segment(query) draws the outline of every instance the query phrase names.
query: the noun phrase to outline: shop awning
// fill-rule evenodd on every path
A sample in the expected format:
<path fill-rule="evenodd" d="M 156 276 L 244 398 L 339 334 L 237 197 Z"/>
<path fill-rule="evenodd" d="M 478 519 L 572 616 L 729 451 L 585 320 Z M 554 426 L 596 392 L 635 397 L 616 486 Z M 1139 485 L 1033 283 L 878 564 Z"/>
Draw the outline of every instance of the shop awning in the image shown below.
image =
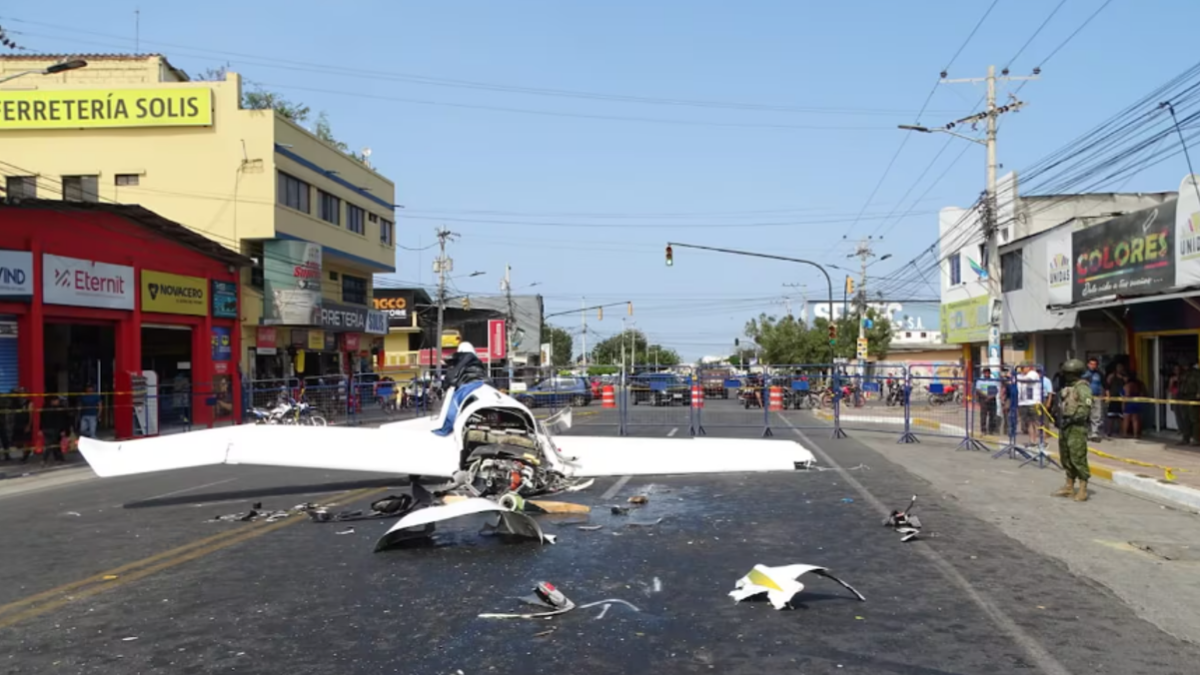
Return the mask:
<path fill-rule="evenodd" d="M 1200 288 L 1191 288 L 1173 293 L 1126 297 L 1101 300 L 1073 305 L 1047 305 L 1047 311 L 1070 311 L 1101 310 L 1130 305 L 1200 296 Z"/>

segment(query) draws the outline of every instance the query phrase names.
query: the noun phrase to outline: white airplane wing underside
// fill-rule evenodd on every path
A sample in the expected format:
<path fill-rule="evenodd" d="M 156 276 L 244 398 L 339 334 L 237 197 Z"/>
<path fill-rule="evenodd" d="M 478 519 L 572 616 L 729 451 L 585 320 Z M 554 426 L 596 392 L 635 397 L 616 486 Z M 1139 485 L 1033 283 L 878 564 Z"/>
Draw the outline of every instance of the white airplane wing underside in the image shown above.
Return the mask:
<path fill-rule="evenodd" d="M 815 456 L 797 441 L 768 439 L 589 437 L 585 436 L 558 436 L 554 439 L 564 459 L 574 465 L 573 474 L 581 477 L 627 475 L 655 475 L 787 471 L 808 467 L 815 463 Z"/>
<path fill-rule="evenodd" d="M 96 474 L 102 477 L 118 476 L 222 464 L 240 464 L 385 473 L 450 478 L 458 467 L 459 455 L 453 438 L 435 436 L 426 425 L 420 427 L 377 429 L 267 425 L 242 425 L 156 437 L 113 442 L 79 438 L 79 449 Z"/>

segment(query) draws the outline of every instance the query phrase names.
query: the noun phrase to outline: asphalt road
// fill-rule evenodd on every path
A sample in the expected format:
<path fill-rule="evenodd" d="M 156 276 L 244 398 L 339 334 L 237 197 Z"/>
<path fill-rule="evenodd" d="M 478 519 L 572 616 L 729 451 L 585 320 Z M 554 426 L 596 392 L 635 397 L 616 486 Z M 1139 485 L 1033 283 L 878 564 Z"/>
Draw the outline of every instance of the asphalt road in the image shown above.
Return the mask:
<path fill-rule="evenodd" d="M 478 536 L 478 522 L 443 525 L 433 546 L 373 553 L 373 542 L 391 521 L 358 521 L 353 534 L 337 535 L 346 526 L 293 517 L 274 524 L 205 522 L 213 516 L 246 510 L 256 500 L 273 509 L 336 498 L 361 508 L 396 481 L 379 476 L 245 467 L 217 467 L 138 477 L 85 481 L 0 497 L 0 673 L 462 673 L 567 672 L 590 673 L 1015 673 L 1194 673 L 1200 650 L 1142 621 L 1114 595 L 1040 555 L 948 500 L 925 499 L 919 512 L 932 538 L 907 545 L 881 525 L 882 509 L 900 507 L 930 487 L 856 440 L 832 440 L 818 427 L 802 439 L 829 471 L 697 477 L 606 479 L 569 499 L 594 506 L 591 516 L 544 517 L 546 531 L 560 535 L 555 547 Z M 833 583 L 811 576 L 795 610 L 778 612 L 765 602 L 734 603 L 726 594 L 755 563 L 826 565 L 867 596 L 864 604 Z M 578 610 L 550 621 L 487 620 L 478 613 L 522 610 L 515 599 L 541 580 L 552 581 L 578 604 L 616 597 L 639 607 Z M 661 409 L 634 413 L 638 436 L 687 436 L 687 414 Z M 576 434 L 615 435 L 615 412 L 591 408 L 577 418 Z M 757 438 L 762 427 L 721 425 L 716 413 L 704 425 L 709 436 Z M 800 438 L 787 421 L 811 420 L 804 412 L 773 416 L 776 437 Z M 647 494 L 650 503 L 618 517 L 607 509 L 635 494 Z M 729 402 L 709 402 L 708 408 L 742 421 Z M 603 528 L 578 530 L 582 519 Z"/>

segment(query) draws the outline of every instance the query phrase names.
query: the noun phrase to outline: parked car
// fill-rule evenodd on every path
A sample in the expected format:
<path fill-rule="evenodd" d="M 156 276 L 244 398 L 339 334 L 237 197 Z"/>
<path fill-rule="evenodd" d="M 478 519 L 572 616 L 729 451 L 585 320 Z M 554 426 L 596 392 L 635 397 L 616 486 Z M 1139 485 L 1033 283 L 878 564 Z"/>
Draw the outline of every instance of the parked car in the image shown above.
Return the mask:
<path fill-rule="evenodd" d="M 630 389 L 633 404 L 648 403 L 656 406 L 678 404 L 691 405 L 691 392 L 687 379 L 671 373 L 646 373 L 634 376 L 631 380 Z"/>
<path fill-rule="evenodd" d="M 542 380 L 522 393 L 515 393 L 513 397 L 529 408 L 544 407 L 584 407 L 590 404 L 594 398 L 589 380 L 585 377 L 563 376 L 558 376 Z"/>

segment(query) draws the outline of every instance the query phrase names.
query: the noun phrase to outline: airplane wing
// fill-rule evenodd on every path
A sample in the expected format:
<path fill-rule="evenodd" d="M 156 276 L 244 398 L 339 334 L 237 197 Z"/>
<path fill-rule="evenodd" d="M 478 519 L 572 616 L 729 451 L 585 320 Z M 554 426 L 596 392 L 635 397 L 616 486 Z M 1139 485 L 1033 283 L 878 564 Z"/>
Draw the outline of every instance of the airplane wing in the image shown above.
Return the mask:
<path fill-rule="evenodd" d="M 810 466 L 816 462 L 812 452 L 796 441 L 779 439 L 673 438 L 655 438 L 556 436 L 554 440 L 564 459 L 574 465 L 572 473 L 577 476 L 658 475 L 782 471 L 789 471 Z"/>
<path fill-rule="evenodd" d="M 239 425 L 157 437 L 111 442 L 80 438 L 78 448 L 97 475 L 107 477 L 222 464 L 239 464 L 388 473 L 450 478 L 457 468 L 459 458 L 452 438 L 439 437 L 429 432 L 428 427 L 373 429 L 279 425 Z"/>

